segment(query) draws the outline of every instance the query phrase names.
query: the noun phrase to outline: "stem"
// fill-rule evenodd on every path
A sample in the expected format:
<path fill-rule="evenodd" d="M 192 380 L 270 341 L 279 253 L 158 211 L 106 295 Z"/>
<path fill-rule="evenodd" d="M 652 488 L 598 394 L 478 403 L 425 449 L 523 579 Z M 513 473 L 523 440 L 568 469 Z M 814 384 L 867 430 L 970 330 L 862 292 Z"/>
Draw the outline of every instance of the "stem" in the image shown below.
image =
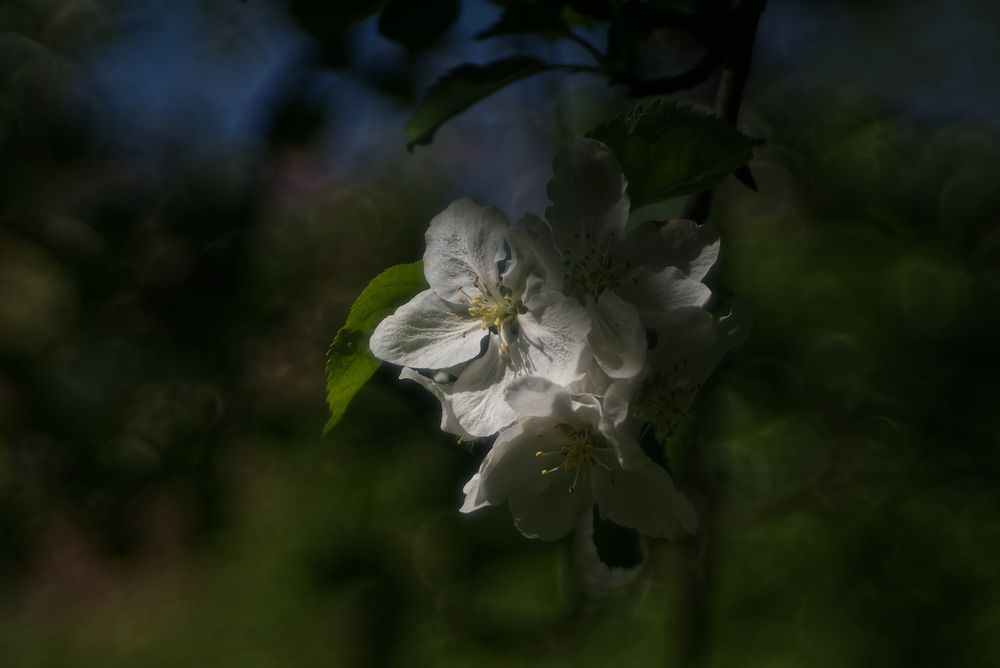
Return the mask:
<path fill-rule="evenodd" d="M 734 11 L 737 17 L 734 32 L 718 82 L 714 104 L 714 112 L 716 116 L 736 125 L 744 91 L 748 77 L 753 50 L 760 17 L 766 5 L 766 0 L 736 0 Z M 686 204 L 683 217 L 702 223 L 706 221 L 711 211 L 712 191 L 706 190 L 691 197 Z"/>
<path fill-rule="evenodd" d="M 687 450 L 685 461 L 681 462 L 688 488 L 701 491 L 702 496 L 699 503 L 701 524 L 700 540 L 689 548 L 688 570 L 684 585 L 688 609 L 682 613 L 688 621 L 688 627 L 681 633 L 680 666 L 697 666 L 703 660 L 710 641 L 710 607 L 713 534 L 716 517 L 716 487 L 711 465 L 703 449 L 696 443 Z M 759 20 L 767 0 L 735 0 L 736 23 L 716 91 L 714 110 L 716 115 L 732 124 L 736 125 L 750 66 Z M 706 221 L 711 210 L 712 190 L 707 190 L 690 197 L 686 205 L 684 216 L 702 224 Z"/>

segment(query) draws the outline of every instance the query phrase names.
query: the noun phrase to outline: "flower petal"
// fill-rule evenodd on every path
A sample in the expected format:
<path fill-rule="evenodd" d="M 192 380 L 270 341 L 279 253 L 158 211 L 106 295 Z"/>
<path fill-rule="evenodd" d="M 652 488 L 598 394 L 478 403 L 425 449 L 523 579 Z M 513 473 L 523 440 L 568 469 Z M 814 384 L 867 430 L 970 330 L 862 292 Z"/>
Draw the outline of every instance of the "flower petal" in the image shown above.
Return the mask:
<path fill-rule="evenodd" d="M 573 475 L 561 471 L 545 478 L 554 478 L 541 494 L 523 494 L 510 497 L 508 505 L 516 527 L 527 537 L 545 540 L 556 540 L 568 534 L 581 524 L 586 514 L 591 512 L 593 501 L 588 484 L 578 484 L 573 492 L 569 492 L 573 479 Z"/>
<path fill-rule="evenodd" d="M 664 224 L 649 219 L 634 225 L 615 253 L 632 262 L 632 266 L 644 266 L 654 271 L 659 271 L 668 266 L 674 266 L 695 280 L 702 280 L 715 263 L 720 252 L 720 240 L 716 231 L 711 225 L 699 225 L 687 219 L 673 219 Z"/>
<path fill-rule="evenodd" d="M 535 454 L 558 437 L 553 422 L 543 419 L 534 419 L 522 424 L 514 424 L 502 431 L 481 465 L 476 483 L 468 482 L 467 503 L 476 508 L 486 505 L 500 505 L 513 496 L 541 494 L 549 485 L 551 480 L 540 473 L 546 463 Z M 475 496 L 469 499 L 471 491 L 475 491 Z M 558 444 L 550 447 L 557 448 Z"/>
<path fill-rule="evenodd" d="M 602 403 L 603 410 L 600 430 L 613 448 L 620 465 L 628 470 L 643 466 L 647 458 L 634 434 L 639 432 L 636 418 L 629 419 L 630 403 L 639 387 L 641 387 L 648 373 L 644 372 L 632 378 L 615 381 L 608 387 Z"/>
<path fill-rule="evenodd" d="M 563 259 L 554 241 L 551 227 L 536 216 L 527 214 L 512 226 L 507 236 L 512 252 L 511 266 L 504 275 L 504 284 L 523 298 L 528 298 L 543 287 L 560 292 L 563 287 L 564 274 Z"/>
<path fill-rule="evenodd" d="M 467 317 L 463 318 L 454 306 L 444 301 L 432 290 L 424 290 L 398 309 L 379 324 L 370 338 L 369 345 L 374 356 L 390 363 L 419 368 L 436 369 L 447 368 L 476 357 L 480 352 L 483 335 L 480 322 Z"/>
<path fill-rule="evenodd" d="M 477 278 L 484 284 L 492 286 L 499 281 L 498 262 L 505 257 L 504 238 L 509 222 L 499 209 L 482 205 L 471 198 L 462 198 L 454 202 L 432 219 L 425 236 L 427 246 L 423 258 L 425 275 L 429 285 L 442 299 L 457 303 L 463 299 L 463 289 L 468 292 Z"/>
<path fill-rule="evenodd" d="M 720 251 L 720 241 L 718 233 L 712 226 L 705 224 L 699 225 L 693 221 L 685 219 L 672 219 L 662 229 L 662 234 L 667 246 L 667 264 L 676 267 L 696 280 L 702 280 L 716 262 Z"/>
<path fill-rule="evenodd" d="M 611 378 L 629 378 L 638 374 L 642 369 L 646 358 L 647 338 L 636 309 L 610 290 L 605 290 L 596 301 L 588 300 L 588 310 L 592 319 L 592 327 L 588 338 L 595 358 L 604 372 Z"/>
<path fill-rule="evenodd" d="M 459 423 L 452 408 L 450 392 L 451 385 L 445 385 L 423 375 L 410 368 L 403 368 L 399 376 L 400 380 L 411 380 L 421 385 L 438 399 L 442 406 L 442 415 L 440 427 L 443 432 L 454 434 L 467 441 L 475 440 L 475 437 L 468 433 Z"/>
<path fill-rule="evenodd" d="M 591 327 L 590 319 L 585 309 L 570 297 L 547 289 L 535 295 L 526 304 L 527 312 L 518 316 L 518 334 L 510 344 L 512 362 L 519 366 L 518 375 L 535 375 L 543 377 L 559 385 L 567 385 L 577 378 L 579 365 L 587 348 L 587 336 Z"/>
<path fill-rule="evenodd" d="M 491 340 L 484 355 L 470 363 L 454 383 L 452 390 L 452 406 L 459 424 L 471 435 L 481 437 L 492 435 L 513 421 L 517 416 L 504 399 L 507 388 L 516 376 L 516 371 L 508 354 L 500 352 L 498 341 Z"/>
<path fill-rule="evenodd" d="M 658 272 L 652 272 L 645 268 L 638 269 L 617 287 L 618 294 L 635 307 L 645 327 L 653 329 L 668 325 L 675 320 L 680 309 L 705 306 L 711 296 L 711 290 L 699 281 L 688 277 L 677 267 L 668 267 Z"/>
<path fill-rule="evenodd" d="M 597 140 L 581 138 L 570 141 L 554 158 L 553 176 L 548 185 L 547 192 L 552 203 L 545 214 L 552 227 L 560 249 L 572 252 L 578 250 L 588 234 L 593 243 L 602 244 L 613 234 L 619 239 L 623 238 L 628 220 L 629 199 L 626 193 L 627 182 L 616 158 L 607 146 Z"/>
<path fill-rule="evenodd" d="M 463 503 L 459 510 L 463 513 L 467 514 L 475 511 L 490 505 L 481 492 L 481 475 L 477 471 L 463 487 L 463 492 L 465 496 Z"/>
<path fill-rule="evenodd" d="M 697 529 L 697 519 L 694 509 L 686 496 L 676 490 L 668 473 L 661 467 L 647 459 L 646 464 L 634 471 L 618 470 L 611 475 L 596 475 L 593 480 L 593 494 L 601 516 L 623 526 L 632 528 L 648 536 L 676 539 L 686 534 L 693 534 Z"/>
<path fill-rule="evenodd" d="M 570 415 L 572 411 L 571 400 L 566 389 L 544 378 L 535 376 L 529 376 L 516 379 L 510 384 L 505 397 L 506 401 L 517 414 L 522 417 L 548 417 L 552 416 L 561 417 Z"/>

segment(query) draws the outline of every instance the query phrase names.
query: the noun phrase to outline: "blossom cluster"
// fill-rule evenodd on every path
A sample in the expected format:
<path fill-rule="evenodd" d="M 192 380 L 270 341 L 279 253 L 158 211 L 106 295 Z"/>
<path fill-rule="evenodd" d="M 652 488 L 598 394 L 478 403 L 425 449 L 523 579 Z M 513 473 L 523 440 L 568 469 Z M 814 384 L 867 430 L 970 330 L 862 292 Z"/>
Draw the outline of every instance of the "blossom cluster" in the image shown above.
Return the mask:
<path fill-rule="evenodd" d="M 696 512 L 662 465 L 654 462 L 640 446 L 640 430 L 653 424 L 662 432 L 687 409 L 693 396 L 736 335 L 732 315 L 717 319 L 705 308 L 712 294 L 703 281 L 718 257 L 720 241 L 711 228 L 685 220 L 632 223 L 626 179 L 612 151 L 594 139 L 575 139 L 555 157 L 545 221 L 529 213 L 512 225 L 501 211 L 466 198 L 455 201 L 429 223 L 423 265 L 428 287 L 379 324 L 369 343 L 375 357 L 404 367 L 400 377 L 420 383 L 442 402 L 441 429 L 468 441 L 496 436 L 477 473 L 464 485 L 463 513 L 506 502 L 518 529 L 529 538 L 558 539 L 579 526 L 596 505 L 601 517 L 649 536 L 678 537 L 697 530 Z"/>

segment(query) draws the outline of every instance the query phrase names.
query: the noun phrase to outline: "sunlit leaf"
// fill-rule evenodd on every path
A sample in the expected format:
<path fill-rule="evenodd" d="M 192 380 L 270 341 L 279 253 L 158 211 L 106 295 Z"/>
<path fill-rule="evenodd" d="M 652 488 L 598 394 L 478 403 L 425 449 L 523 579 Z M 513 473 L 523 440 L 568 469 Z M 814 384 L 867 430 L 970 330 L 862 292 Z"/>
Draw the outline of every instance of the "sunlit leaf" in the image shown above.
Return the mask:
<path fill-rule="evenodd" d="M 629 193 L 633 209 L 675 197 L 701 191 L 711 187 L 749 161 L 754 147 L 764 142 L 744 135 L 723 120 L 673 102 L 658 101 L 636 107 L 609 120 L 592 131 L 590 136 L 603 142 L 615 153 L 629 181 Z"/>
<path fill-rule="evenodd" d="M 412 263 L 396 265 L 387 269 L 373 279 L 357 298 L 351 309 L 345 324 L 337 334 L 328 350 L 326 364 L 327 386 L 327 402 L 331 414 L 323 432 L 329 432 L 340 420 L 351 399 L 376 371 L 380 363 L 371 353 L 368 347 L 368 340 L 379 322 L 414 295 L 426 288 L 422 265 L 420 261 Z"/>
<path fill-rule="evenodd" d="M 533 57 L 514 56 L 483 65 L 465 64 L 455 68 L 439 79 L 428 91 L 424 99 L 404 128 L 408 149 L 416 145 L 430 143 L 439 127 L 446 121 L 491 94 L 518 80 L 546 70 L 549 66 L 544 62 Z"/>

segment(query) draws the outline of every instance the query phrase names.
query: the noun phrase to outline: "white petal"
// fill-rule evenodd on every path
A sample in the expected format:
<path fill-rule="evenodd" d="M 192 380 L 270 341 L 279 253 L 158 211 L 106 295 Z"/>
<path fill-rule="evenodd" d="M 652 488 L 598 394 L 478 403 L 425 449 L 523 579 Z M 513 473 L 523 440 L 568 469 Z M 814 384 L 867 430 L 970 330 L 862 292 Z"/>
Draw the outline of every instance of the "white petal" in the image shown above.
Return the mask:
<path fill-rule="evenodd" d="M 614 450 L 619 463 L 623 468 L 632 469 L 640 467 L 648 460 L 634 435 L 637 431 L 636 419 L 629 419 L 630 403 L 636 392 L 649 373 L 644 372 L 630 379 L 618 380 L 610 384 L 603 399 L 603 410 L 600 430 Z"/>
<path fill-rule="evenodd" d="M 516 527 L 527 537 L 545 540 L 556 540 L 568 534 L 581 524 L 586 514 L 592 511 L 593 499 L 588 485 L 584 483 L 578 484 L 573 492 L 569 491 L 574 476 L 561 471 L 545 478 L 555 478 L 541 494 L 529 494 L 513 496 L 509 499 L 509 507 Z"/>
<path fill-rule="evenodd" d="M 686 411 L 694 401 L 700 388 L 709 377 L 728 351 L 740 343 L 746 336 L 750 328 L 750 317 L 742 303 L 736 302 L 731 313 L 715 321 L 711 313 L 701 309 L 691 309 L 685 312 L 685 317 L 659 332 L 659 342 L 650 355 L 651 365 L 659 372 L 658 381 L 671 389 L 674 396 L 671 402 L 672 409 L 677 412 Z"/>
<path fill-rule="evenodd" d="M 452 408 L 450 392 L 452 386 L 443 384 L 421 374 L 410 368 L 403 368 L 399 376 L 400 380 L 411 380 L 418 383 L 433 394 L 440 402 L 442 406 L 442 415 L 440 427 L 443 432 L 454 434 L 467 441 L 474 440 L 474 436 L 470 435 L 459 423 Z"/>
<path fill-rule="evenodd" d="M 553 440 L 559 438 L 552 422 L 544 419 L 534 419 L 522 424 L 515 423 L 501 432 L 480 467 L 476 500 L 477 504 L 498 505 L 515 496 L 540 494 L 549 486 L 551 479 L 540 472 L 546 467 L 545 458 L 536 456 L 538 450 L 557 449 L 562 440 L 552 445 Z"/>
<path fill-rule="evenodd" d="M 452 391 L 452 407 L 461 426 L 471 435 L 481 437 L 492 435 L 513 421 L 516 415 L 504 399 L 507 388 L 516 376 L 516 371 L 511 363 L 509 354 L 500 352 L 498 341 L 491 340 L 485 354 L 468 365 L 455 382 Z"/>
<path fill-rule="evenodd" d="M 644 535 L 674 539 L 697 531 L 697 519 L 694 509 L 686 497 L 675 489 L 672 480 L 665 470 L 648 459 L 645 465 L 634 471 L 616 471 L 612 474 L 595 476 L 593 482 L 593 493 L 601 516 L 623 526 L 635 529 Z"/>
<path fill-rule="evenodd" d="M 646 358 L 647 338 L 636 309 L 610 290 L 605 290 L 596 302 L 588 298 L 588 310 L 592 319 L 592 328 L 588 337 L 595 359 L 606 374 L 612 378 L 629 378 L 638 374 L 642 369 Z"/>
<path fill-rule="evenodd" d="M 577 378 L 567 386 L 568 391 L 573 395 L 583 394 L 604 395 L 612 381 L 593 358 L 590 354 L 581 364 Z"/>
<path fill-rule="evenodd" d="M 603 419 L 603 412 L 601 401 L 598 397 L 591 395 L 580 395 L 574 397 L 571 403 L 572 409 L 572 417 L 565 421 L 570 424 L 588 425 L 592 427 L 599 427 Z"/>
<path fill-rule="evenodd" d="M 672 219 L 662 229 L 662 234 L 667 246 L 668 264 L 677 267 L 694 279 L 702 280 L 716 262 L 720 251 L 720 241 L 717 231 L 708 224 L 699 225 L 693 221 L 684 219 Z"/>
<path fill-rule="evenodd" d="M 575 251 L 589 233 L 592 242 L 601 244 L 613 234 L 619 239 L 623 238 L 628 219 L 629 201 L 626 191 L 627 182 L 613 153 L 601 142 L 591 139 L 574 139 L 556 155 L 553 165 L 553 176 L 546 189 L 553 205 L 546 210 L 546 217 L 552 226 L 556 241 L 562 250 Z"/>
<path fill-rule="evenodd" d="M 642 221 L 633 228 L 616 251 L 616 259 L 620 254 L 621 260 L 630 260 L 633 267 L 644 266 L 654 271 L 659 271 L 668 266 L 674 266 L 695 280 L 702 280 L 715 263 L 720 251 L 719 235 L 711 225 L 698 225 L 692 221 L 683 219 L 672 219 L 664 225 L 654 221 Z"/>
<path fill-rule="evenodd" d="M 448 368 L 476 357 L 480 353 L 483 334 L 480 322 L 456 312 L 456 307 L 444 301 L 433 290 L 425 290 L 382 321 L 371 336 L 369 344 L 372 353 L 379 359 L 404 366 L 432 369 Z"/>
<path fill-rule="evenodd" d="M 497 263 L 505 257 L 504 238 L 509 222 L 499 209 L 484 206 L 470 198 L 462 198 L 454 202 L 432 219 L 425 236 L 427 246 L 424 255 L 424 273 L 431 288 L 443 299 L 458 303 L 463 297 L 463 289 L 468 292 L 477 278 L 486 285 L 493 286 L 499 279 Z"/>
<path fill-rule="evenodd" d="M 481 476 L 477 471 L 463 487 L 463 491 L 465 497 L 459 512 L 466 513 L 470 513 L 490 505 L 481 493 Z"/>
<path fill-rule="evenodd" d="M 506 401 L 517 414 L 522 417 L 535 417 L 566 416 L 572 413 L 570 397 L 565 388 L 555 384 L 545 378 L 534 376 L 530 376 L 517 379 L 510 384 L 505 397 Z"/>
<path fill-rule="evenodd" d="M 528 214 L 511 227 L 507 237 L 512 251 L 511 265 L 503 277 L 504 284 L 516 294 L 527 298 L 543 287 L 557 291 L 562 291 L 564 270 L 562 257 L 554 242 L 551 227 L 536 216 Z"/>
<path fill-rule="evenodd" d="M 649 372 L 645 371 L 629 379 L 615 380 L 608 385 L 603 400 L 603 407 L 606 418 L 616 425 L 621 425 L 629 415 L 629 404 L 647 376 Z"/>
<path fill-rule="evenodd" d="M 646 220 L 635 225 L 615 250 L 615 260 L 619 263 L 628 261 L 632 268 L 643 266 L 658 271 L 672 264 L 671 259 L 670 249 L 659 223 L 651 220 Z"/>
<path fill-rule="evenodd" d="M 674 267 L 668 267 L 659 272 L 652 272 L 644 268 L 636 270 L 616 288 L 619 295 L 635 307 L 645 327 L 653 329 L 667 325 L 677 317 L 677 311 L 691 307 L 703 307 L 712 295 L 708 287 L 699 281 L 688 277 L 681 270 Z"/>
<path fill-rule="evenodd" d="M 537 294 L 526 303 L 527 312 L 518 316 L 518 334 L 510 344 L 512 361 L 519 366 L 519 375 L 535 375 L 543 377 L 559 385 L 567 385 L 577 379 L 580 362 L 587 348 L 587 338 L 591 325 L 589 316 L 583 307 L 570 297 L 553 291 L 545 291 Z"/>

